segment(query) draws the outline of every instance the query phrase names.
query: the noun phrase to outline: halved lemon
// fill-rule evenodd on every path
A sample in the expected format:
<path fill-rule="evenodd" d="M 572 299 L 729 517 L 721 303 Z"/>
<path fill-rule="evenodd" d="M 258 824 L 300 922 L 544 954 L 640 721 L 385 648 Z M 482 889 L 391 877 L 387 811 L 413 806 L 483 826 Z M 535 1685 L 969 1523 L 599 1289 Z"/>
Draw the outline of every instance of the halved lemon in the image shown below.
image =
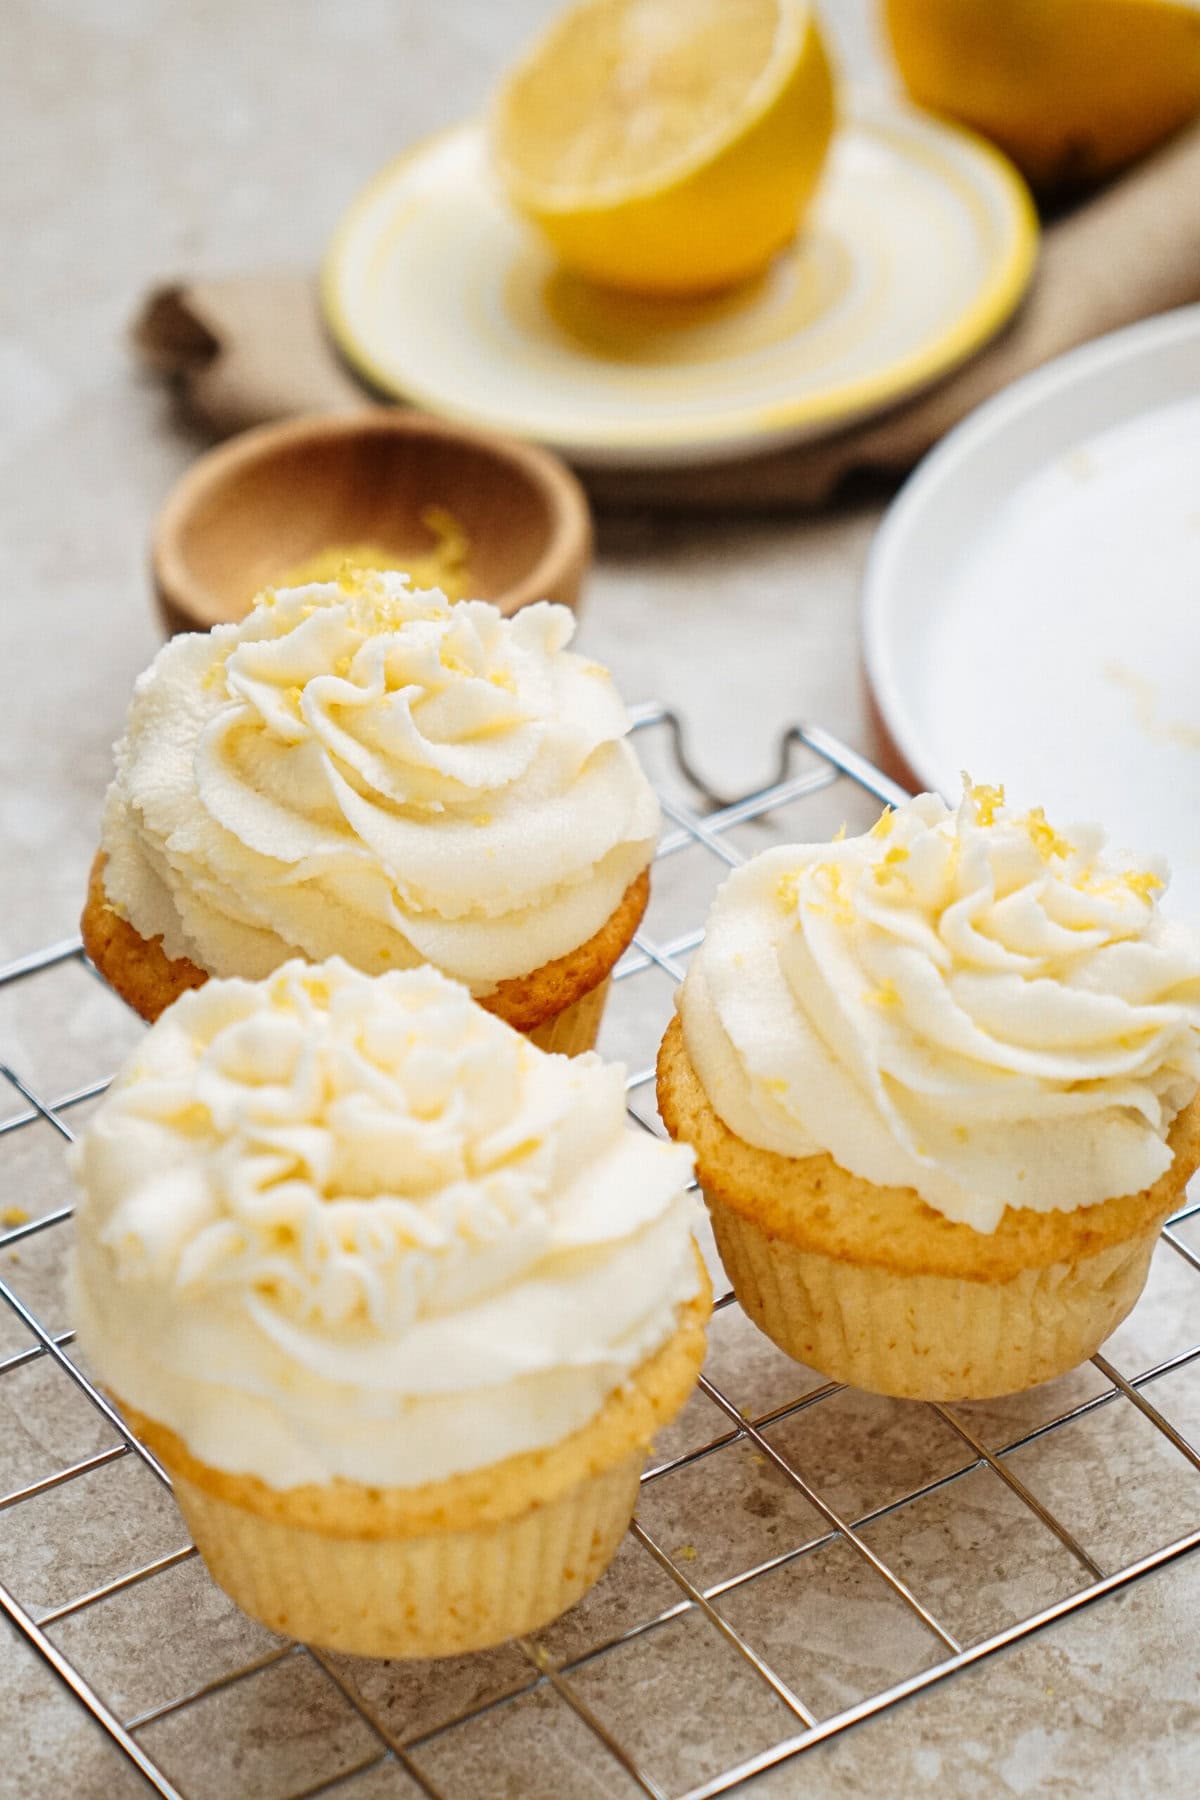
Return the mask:
<path fill-rule="evenodd" d="M 497 170 L 513 204 L 545 234 L 565 266 L 597 282 L 641 292 L 688 295 L 717 289 L 757 274 L 793 235 L 819 178 L 834 125 L 834 78 L 813 7 L 804 0 L 584 0 L 554 22 L 501 86 L 492 117 L 492 144 Z"/>

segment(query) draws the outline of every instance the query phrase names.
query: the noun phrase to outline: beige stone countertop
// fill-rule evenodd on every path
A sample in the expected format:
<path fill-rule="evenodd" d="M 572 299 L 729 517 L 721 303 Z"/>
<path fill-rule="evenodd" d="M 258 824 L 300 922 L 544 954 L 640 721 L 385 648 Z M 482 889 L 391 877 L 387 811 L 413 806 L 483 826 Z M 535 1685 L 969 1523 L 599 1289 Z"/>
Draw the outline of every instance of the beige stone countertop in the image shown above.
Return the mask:
<path fill-rule="evenodd" d="M 407 142 L 476 108 L 505 56 L 552 8 L 548 0 L 257 0 L 6 0 L 0 95 L 8 152 L 0 172 L 5 271 L 0 291 L 0 697 L 0 964 L 74 933 L 110 758 L 131 684 L 160 641 L 145 574 L 146 535 L 159 502 L 199 446 L 127 353 L 123 336 L 142 290 L 169 275 L 313 264 L 340 210 L 366 177 Z M 638 1791 L 563 1696 L 516 1647 L 426 1670 L 292 1654 L 232 1609 L 191 1558 L 60 1619 L 47 1633 L 123 1720 L 146 1714 L 255 1657 L 271 1658 L 257 1674 L 140 1727 L 137 1740 L 192 1800 L 263 1800 L 316 1788 L 354 1800 L 420 1792 L 380 1743 L 413 1744 L 412 1764 L 437 1793 L 490 1800 L 559 1800 Z M 770 768 L 779 731 L 799 718 L 821 722 L 861 749 L 874 749 L 858 663 L 857 589 L 880 505 L 863 501 L 817 517 L 663 519 L 638 510 L 602 517 L 580 637 L 632 698 L 670 701 L 693 722 L 697 760 L 724 788 L 749 786 Z M 773 1796 L 1192 1796 L 1200 1785 L 1200 1557 L 1194 1556 L 809 1751 L 743 1790 Z M 820 1380 L 782 1357 L 730 1306 L 715 1320 L 709 1372 L 787 1464 L 801 1471 L 962 1644 L 974 1643 L 1081 1588 L 1087 1570 L 942 1415 L 843 1391 L 794 1409 Z M 741 1437 L 646 1484 L 641 1525 L 692 1583 L 716 1595 L 719 1616 L 822 1719 L 927 1668 L 944 1653 L 927 1629 L 755 1444 Z M 589 1661 L 583 1652 L 679 1603 L 680 1589 L 632 1539 L 594 1596 L 539 1637 L 575 1700 L 604 1724 L 664 1794 L 679 1795 L 800 1729 L 796 1716 L 695 1607 Z M 1200 1475 L 1124 1397 L 1088 1408 L 1110 1385 L 1092 1367 L 1018 1400 L 952 1410 L 989 1451 L 1028 1440 L 1001 1460 L 1110 1571 L 1200 1526 Z M 0 1580 L 39 1618 L 186 1544 L 172 1502 L 131 1454 L 0 1512 Z M 8 1624 L 0 1623 L 0 1793 L 26 1800 L 149 1792 Z M 51 1098 L 110 1071 L 139 1028 L 75 960 L 0 990 L 0 1057 Z M 0 1305 L 0 1497 L 116 1446 L 115 1434 Z M 1200 1260 L 1161 1246 L 1147 1297 L 1106 1351 L 1129 1379 L 1200 1342 Z M 68 1203 L 59 1138 L 45 1121 L 3 1132 L 24 1103 L 0 1090 L 0 1204 L 38 1217 Z M 0 1275 L 54 1332 L 65 1328 L 61 1280 L 68 1224 L 0 1246 Z M 670 982 L 649 969 L 612 1011 L 602 1047 L 643 1069 L 669 1009 Z M 668 865 L 652 927 L 663 938 L 700 918 L 718 870 L 689 850 Z M 1200 1364 L 1150 1382 L 1144 1394 L 1193 1441 L 1200 1426 Z M 874 60 L 867 0 L 827 0 L 826 10 L 850 68 L 870 75 Z M 728 1420 L 701 1395 L 655 1449 L 661 1464 L 728 1433 Z M 791 828 L 791 812 L 738 830 L 747 849 Z M 1200 1259 L 1200 1219 L 1179 1227 L 1184 1251 Z M 1038 1426 L 1078 1404 L 1074 1422 L 1038 1436 Z M 455 1730 L 438 1726 L 508 1694 Z"/>

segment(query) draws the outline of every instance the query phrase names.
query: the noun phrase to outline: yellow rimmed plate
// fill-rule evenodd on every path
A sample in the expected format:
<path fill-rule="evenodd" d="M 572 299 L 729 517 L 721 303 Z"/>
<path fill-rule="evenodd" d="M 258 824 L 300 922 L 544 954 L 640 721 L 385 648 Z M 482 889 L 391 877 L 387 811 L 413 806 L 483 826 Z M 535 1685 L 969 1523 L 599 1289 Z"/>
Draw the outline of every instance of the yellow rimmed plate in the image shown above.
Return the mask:
<path fill-rule="evenodd" d="M 859 97 L 839 128 L 818 200 L 801 238 L 752 286 L 698 302 L 646 300 L 592 289 L 560 270 L 529 228 L 511 213 L 490 177 L 483 126 L 473 121 L 424 142 L 380 172 L 352 204 L 332 240 L 322 272 L 323 304 L 332 335 L 351 364 L 380 391 L 458 419 L 537 440 L 582 464 L 649 467 L 717 460 L 822 436 L 905 398 L 975 352 L 1007 320 L 1027 286 L 1036 257 L 1037 221 L 1026 188 L 1006 160 L 975 137 L 887 100 Z"/>

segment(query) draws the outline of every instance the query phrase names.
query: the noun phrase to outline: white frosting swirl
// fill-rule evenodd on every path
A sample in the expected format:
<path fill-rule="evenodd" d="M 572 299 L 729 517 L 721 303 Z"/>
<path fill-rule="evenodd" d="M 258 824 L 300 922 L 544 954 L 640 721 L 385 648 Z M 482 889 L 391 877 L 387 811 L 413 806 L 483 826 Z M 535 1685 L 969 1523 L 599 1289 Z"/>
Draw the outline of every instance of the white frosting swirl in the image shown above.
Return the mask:
<path fill-rule="evenodd" d="M 355 573 L 341 581 L 265 594 L 245 621 L 167 643 L 135 688 L 106 806 L 102 837 L 107 898 L 146 937 L 216 975 L 260 978 L 297 953 L 315 961 L 339 953 L 369 972 L 431 962 L 483 994 L 576 948 L 600 928 L 650 858 L 660 823 L 657 804 L 626 737 L 629 720 L 605 669 L 564 651 L 575 624 L 567 609 L 541 602 L 507 619 L 486 603 L 408 590 L 403 576 Z"/>
<path fill-rule="evenodd" d="M 704 943 L 693 958 L 679 1001 L 686 1050 L 715 1109 L 733 1131 L 753 1145 L 793 1157 L 827 1151 L 841 1167 L 878 1185 L 910 1186 L 947 1217 L 990 1233 L 1008 1206 L 1068 1210 L 1143 1190 L 1170 1166 L 1167 1129 L 1200 1084 L 1200 937 L 1157 911 L 1166 866 L 1137 867 L 1126 857 L 1104 853 L 1100 829 L 1080 826 L 1069 840 L 1049 828 L 1040 810 L 1018 817 L 1004 808 L 1002 789 L 972 788 L 955 814 L 928 793 L 882 818 L 864 838 L 768 851 L 733 874 L 716 897 Z"/>
<path fill-rule="evenodd" d="M 169 1007 L 126 1067 L 71 1153 L 81 1190 L 71 1291 L 80 1343 L 101 1380 L 126 1402 L 174 1430 L 202 1462 L 283 1488 L 341 1477 L 372 1485 L 411 1487 L 552 1444 L 587 1422 L 634 1367 L 672 1336 L 679 1306 L 699 1289 L 687 1194 L 691 1156 L 627 1125 L 623 1071 L 595 1059 L 548 1056 L 473 1003 L 465 990 L 429 968 L 367 978 L 337 958 L 317 967 L 292 962 L 265 982 L 212 981 Z"/>

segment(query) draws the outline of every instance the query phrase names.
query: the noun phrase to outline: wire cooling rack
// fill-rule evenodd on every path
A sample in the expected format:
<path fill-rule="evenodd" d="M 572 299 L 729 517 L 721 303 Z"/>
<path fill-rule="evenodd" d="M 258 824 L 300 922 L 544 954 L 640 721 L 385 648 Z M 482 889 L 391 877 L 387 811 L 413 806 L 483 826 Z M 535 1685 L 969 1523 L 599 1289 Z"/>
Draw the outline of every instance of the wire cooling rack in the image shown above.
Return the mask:
<path fill-rule="evenodd" d="M 25 1432 L 0 1430 L 0 1484 L 10 1484 L 4 1444 L 12 1445 L 18 1480 L 0 1499 L 0 1608 L 152 1790 L 164 1796 L 388 1795 L 561 1797 L 634 1793 L 691 1800 L 727 1793 L 1200 1547 L 1200 1457 L 1183 1432 L 1195 1429 L 1200 1351 L 1200 1200 L 1182 1209 L 1162 1233 L 1147 1298 L 1092 1366 L 1013 1401 L 932 1407 L 856 1394 L 782 1358 L 725 1297 L 718 1301 L 706 1374 L 680 1422 L 656 1444 L 636 1519 L 612 1571 L 570 1615 L 531 1639 L 439 1665 L 373 1664 L 280 1641 L 243 1618 L 208 1581 L 159 1485 L 167 1478 L 71 1357 L 59 1279 L 70 1208 L 61 1175 L 61 1142 L 99 1094 L 130 1037 L 129 1017 L 112 997 L 112 1029 L 77 1026 L 98 979 L 72 939 L 0 968 L 0 995 L 49 1022 L 76 1077 L 81 1053 L 108 1061 L 64 1092 L 42 1069 L 3 1066 L 12 1107 L 0 1120 L 0 1319 L 0 1420 L 18 1382 L 43 1384 L 10 1403 Z M 733 799 L 716 796 L 692 768 L 676 718 L 652 705 L 635 715 L 667 820 L 647 921 L 617 969 L 600 1048 L 626 1058 L 631 1115 L 654 1130 L 653 1055 L 714 888 L 728 870 L 771 842 L 823 837 L 844 819 L 860 830 L 902 790 L 821 729 L 793 729 L 769 785 Z M 33 1474 L 16 1447 L 33 1444 Z"/>

